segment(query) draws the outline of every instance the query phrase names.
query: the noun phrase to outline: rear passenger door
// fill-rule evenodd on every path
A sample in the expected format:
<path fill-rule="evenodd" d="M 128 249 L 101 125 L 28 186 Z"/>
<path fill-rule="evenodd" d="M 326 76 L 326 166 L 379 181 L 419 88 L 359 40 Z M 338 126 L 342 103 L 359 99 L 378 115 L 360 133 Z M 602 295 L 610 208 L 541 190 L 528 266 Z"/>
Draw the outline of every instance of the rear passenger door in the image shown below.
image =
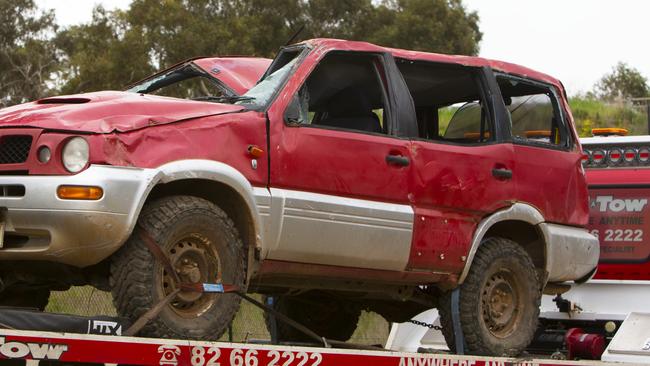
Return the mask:
<path fill-rule="evenodd" d="M 511 128 L 515 163 L 513 169 L 513 179 L 515 183 L 517 200 L 538 208 L 548 222 L 582 225 L 586 224 L 582 219 L 588 216 L 586 183 L 579 150 L 570 126 L 567 112 L 561 104 L 560 91 L 552 85 L 507 74 L 497 74 L 497 80 L 508 115 Z"/>
<path fill-rule="evenodd" d="M 404 270 L 408 260 L 413 224 L 413 212 L 408 195 L 410 167 L 409 139 L 396 137 L 398 123 L 405 123 L 395 102 L 394 77 L 389 70 L 392 59 L 383 54 L 375 53 L 333 51 L 325 55 L 313 52 L 294 75 L 304 75 L 304 80 L 294 76 L 269 111 L 271 158 L 270 186 L 272 199 L 271 216 L 273 226 L 266 240 L 271 244 L 267 259 L 290 262 L 398 271 Z M 411 108 L 412 123 L 415 127 L 415 115 Z"/>
<path fill-rule="evenodd" d="M 509 206 L 514 195 L 514 185 L 511 179 L 513 164 L 512 144 L 504 138 L 503 116 L 496 111 L 495 95 L 490 92 L 491 71 L 487 69 L 444 64 L 398 60 L 398 65 L 409 87 L 417 110 L 419 133 L 412 141 L 413 163 L 411 189 L 415 204 L 415 221 L 413 244 L 408 269 L 416 270 L 458 273 L 464 266 L 475 228 L 483 217 L 501 208 Z"/>

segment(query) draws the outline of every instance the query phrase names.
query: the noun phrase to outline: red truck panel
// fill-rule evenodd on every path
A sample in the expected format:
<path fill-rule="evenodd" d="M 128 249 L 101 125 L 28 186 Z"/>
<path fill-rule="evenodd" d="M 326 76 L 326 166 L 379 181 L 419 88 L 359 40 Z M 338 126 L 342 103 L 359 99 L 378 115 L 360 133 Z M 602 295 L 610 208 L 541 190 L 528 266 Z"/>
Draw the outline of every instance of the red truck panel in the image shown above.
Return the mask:
<path fill-rule="evenodd" d="M 590 199 L 590 218 L 588 226 L 591 232 L 598 235 L 601 245 L 601 251 L 599 268 L 595 279 L 650 280 L 650 208 L 648 204 L 650 200 L 650 170 L 644 169 L 596 169 L 587 171 Z"/>

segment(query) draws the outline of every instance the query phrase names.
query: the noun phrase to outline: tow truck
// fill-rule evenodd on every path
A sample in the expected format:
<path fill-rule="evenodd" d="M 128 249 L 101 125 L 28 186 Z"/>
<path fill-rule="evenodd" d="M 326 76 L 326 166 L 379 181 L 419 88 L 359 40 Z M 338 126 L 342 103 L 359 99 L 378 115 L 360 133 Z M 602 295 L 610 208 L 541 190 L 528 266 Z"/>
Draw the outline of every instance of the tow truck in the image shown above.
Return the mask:
<path fill-rule="evenodd" d="M 597 361 L 559 360 L 555 357 L 542 356 L 537 358 L 530 355 L 518 358 L 468 356 L 443 352 L 396 352 L 376 346 L 365 346 L 320 339 L 321 344 L 267 344 L 212 342 L 177 339 L 146 338 L 129 336 L 153 318 L 162 306 L 153 308 L 125 330 L 121 319 L 82 317 L 43 313 L 29 310 L 5 308 L 0 309 L 0 319 L 3 327 L 0 331 L 0 364 L 14 364 L 21 361 L 26 365 L 66 365 L 77 364 L 195 366 L 326 366 L 343 365 L 418 366 L 516 366 L 589 365 L 602 366 L 623 364 Z M 20 324 L 24 326 L 45 329 L 59 328 L 73 330 L 69 332 L 8 329 L 8 323 Z M 290 320 L 282 320 L 302 331 L 309 332 L 300 325 Z M 639 319 L 647 333 L 649 319 Z M 637 356 L 629 365 L 647 360 Z M 271 313 L 282 318 L 282 314 L 267 308 Z M 252 299 L 247 299 L 259 306 L 265 306 Z M 209 291 L 215 291 L 210 287 L 205 288 Z"/>
<path fill-rule="evenodd" d="M 349 349 L 322 348 L 299 346 L 246 344 L 126 337 L 56 333 L 47 333 L 28 331 L 0 330 L 0 357 L 7 359 L 17 359 L 26 360 L 26 365 L 38 365 L 42 361 L 48 364 L 53 361 L 65 364 L 74 363 L 145 365 L 158 365 L 175 366 L 179 365 L 204 366 L 230 365 L 235 366 L 329 366 L 354 365 L 392 366 L 515 366 L 592 365 L 596 366 L 621 365 L 617 363 L 586 361 L 561 361 L 550 359 L 521 359 L 399 352 Z"/>

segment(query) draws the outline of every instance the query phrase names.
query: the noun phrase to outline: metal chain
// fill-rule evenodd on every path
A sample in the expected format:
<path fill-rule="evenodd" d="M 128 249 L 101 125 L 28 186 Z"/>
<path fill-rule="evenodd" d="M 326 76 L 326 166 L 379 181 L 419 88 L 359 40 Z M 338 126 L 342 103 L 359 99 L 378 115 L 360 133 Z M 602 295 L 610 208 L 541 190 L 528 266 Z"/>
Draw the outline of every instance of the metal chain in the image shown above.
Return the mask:
<path fill-rule="evenodd" d="M 442 330 L 442 327 L 440 326 L 435 325 L 431 323 L 428 323 L 415 320 L 410 320 L 409 322 L 413 324 L 421 326 L 440 331 Z"/>

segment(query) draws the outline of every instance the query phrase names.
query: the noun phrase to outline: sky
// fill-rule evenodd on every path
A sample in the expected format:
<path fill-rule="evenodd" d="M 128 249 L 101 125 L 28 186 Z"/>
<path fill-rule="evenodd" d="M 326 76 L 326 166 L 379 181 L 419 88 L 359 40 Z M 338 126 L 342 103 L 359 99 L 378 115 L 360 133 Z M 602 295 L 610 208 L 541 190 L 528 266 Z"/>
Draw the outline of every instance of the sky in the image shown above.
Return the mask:
<path fill-rule="evenodd" d="M 551 75 L 561 80 L 571 95 L 589 91 L 597 81 L 620 61 L 638 69 L 646 78 L 650 79 L 650 48 L 648 40 L 650 17 L 650 1 L 642 0 L 463 0 L 467 9 L 478 12 L 483 39 L 480 44 L 479 56 L 517 63 Z M 35 0 L 41 8 L 54 8 L 59 25 L 66 26 L 90 21 L 94 4 L 102 4 L 106 9 L 127 8 L 131 0 Z"/>

